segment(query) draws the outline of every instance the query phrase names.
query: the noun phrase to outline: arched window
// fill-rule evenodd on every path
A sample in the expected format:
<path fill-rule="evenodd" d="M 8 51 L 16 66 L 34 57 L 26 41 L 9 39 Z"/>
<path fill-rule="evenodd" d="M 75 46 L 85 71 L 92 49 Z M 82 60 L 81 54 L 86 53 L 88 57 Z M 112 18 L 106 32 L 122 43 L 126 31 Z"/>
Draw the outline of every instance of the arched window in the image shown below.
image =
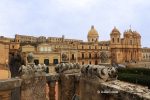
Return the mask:
<path fill-rule="evenodd" d="M 91 64 L 91 61 L 89 61 L 89 64 Z"/>
<path fill-rule="evenodd" d="M 40 51 L 43 51 L 43 47 L 40 47 Z"/>
<path fill-rule="evenodd" d="M 96 66 L 98 63 L 96 59 L 95 64 Z"/>
<path fill-rule="evenodd" d="M 82 44 L 82 49 L 84 49 L 84 46 Z"/>
<path fill-rule="evenodd" d="M 118 39 L 118 44 L 119 42 L 119 37 Z"/>
<path fill-rule="evenodd" d="M 114 38 L 112 38 L 112 42 L 114 43 Z"/>
<path fill-rule="evenodd" d="M 82 59 L 84 59 L 84 53 L 82 53 Z"/>
<path fill-rule="evenodd" d="M 130 45 L 132 45 L 132 40 L 130 40 Z"/>
<path fill-rule="evenodd" d="M 74 60 L 74 54 L 72 54 L 72 60 Z"/>
<path fill-rule="evenodd" d="M 82 61 L 82 65 L 84 65 L 84 61 Z"/>
<path fill-rule="evenodd" d="M 91 58 L 91 53 L 89 53 L 89 58 Z"/>
<path fill-rule="evenodd" d="M 89 46 L 89 49 L 91 49 L 91 46 Z"/>

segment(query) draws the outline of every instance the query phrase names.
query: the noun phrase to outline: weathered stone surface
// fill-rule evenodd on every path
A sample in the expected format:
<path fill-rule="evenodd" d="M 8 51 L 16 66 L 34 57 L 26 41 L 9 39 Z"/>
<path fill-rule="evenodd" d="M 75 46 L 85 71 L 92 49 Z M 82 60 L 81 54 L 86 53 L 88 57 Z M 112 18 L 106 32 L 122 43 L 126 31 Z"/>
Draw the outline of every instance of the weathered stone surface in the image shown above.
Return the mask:
<path fill-rule="evenodd" d="M 70 73 L 79 73 L 80 71 L 81 66 L 77 63 L 62 63 L 57 65 L 56 64 L 55 71 L 58 73 L 65 73 L 63 72 Z"/>
<path fill-rule="evenodd" d="M 86 77 L 92 79 L 90 78 L 95 79 L 97 79 L 95 80 L 100 79 L 98 80 L 103 82 L 104 81 L 108 81 L 116 79 L 117 75 L 117 70 L 113 67 L 108 67 L 100 65 L 84 65 L 81 69 L 81 73 L 82 77 Z"/>
<path fill-rule="evenodd" d="M 22 65 L 20 71 L 21 69 L 21 76 L 20 76 L 23 81 L 22 80 L 21 93 L 21 100 L 46 100 L 46 75 L 45 71 L 46 67 L 45 65 L 35 65 L 35 64 L 31 62 L 32 63 L 30 63 L 26 66 Z M 30 59 L 30 57 L 27 59 L 32 60 L 33 60 L 32 56 L 32 54 Z"/>
<path fill-rule="evenodd" d="M 22 80 L 18 78 L 12 78 L 10 79 L 0 80 L 0 91 L 10 90 L 16 88 L 16 87 L 20 87 L 21 85 Z"/>
<path fill-rule="evenodd" d="M 11 100 L 11 90 L 7 90 L 9 91 L 0 91 L 0 100 Z"/>
<path fill-rule="evenodd" d="M 120 81 L 119 80 L 104 82 L 100 82 L 100 84 L 97 80 L 93 80 L 93 81 L 88 79 L 84 77 L 83 77 L 81 78 L 80 79 L 80 100 L 122 100 L 120 99 L 125 100 L 150 100 L 150 90 L 148 88 L 134 84 L 129 83 Z"/>
<path fill-rule="evenodd" d="M 61 81 L 60 85 L 61 91 L 61 95 L 60 100 L 72 100 L 72 98 L 73 98 L 76 93 L 77 95 L 78 89 L 77 91 L 78 88 L 76 87 L 78 87 L 76 83 L 76 78 L 74 74 L 61 74 L 60 77 L 60 83 Z"/>
<path fill-rule="evenodd" d="M 46 79 L 45 75 L 40 75 L 42 76 L 35 76 L 31 78 L 23 80 L 21 90 L 22 88 L 21 95 L 21 100 L 46 100 L 46 89 L 45 91 L 46 87 Z"/>
<path fill-rule="evenodd" d="M 113 96 L 116 98 L 118 98 L 118 95 L 120 95 L 120 98 L 125 98 L 127 97 L 131 100 L 150 100 L 150 89 L 149 91 L 148 87 L 144 87 L 136 84 L 132 84 L 130 83 L 124 82 L 118 80 L 107 82 L 104 83 L 101 83 L 101 86 L 106 87 L 110 89 L 113 89 L 118 91 L 118 94 Z M 123 100 L 127 100 L 129 99 L 125 99 Z"/>

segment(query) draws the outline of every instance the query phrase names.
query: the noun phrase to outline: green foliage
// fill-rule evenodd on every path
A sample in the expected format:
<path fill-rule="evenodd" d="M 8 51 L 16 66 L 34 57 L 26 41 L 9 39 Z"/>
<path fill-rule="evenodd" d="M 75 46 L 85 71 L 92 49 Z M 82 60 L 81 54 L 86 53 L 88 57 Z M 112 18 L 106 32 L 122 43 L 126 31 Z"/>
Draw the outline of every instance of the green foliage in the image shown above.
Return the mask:
<path fill-rule="evenodd" d="M 142 68 L 119 68 L 118 71 L 120 73 L 128 73 L 142 75 L 146 75 L 150 76 L 150 69 Z"/>
<path fill-rule="evenodd" d="M 150 88 L 150 69 L 140 68 L 128 68 L 124 69 L 118 69 L 118 80 L 124 81 L 128 82 L 142 85 L 147 86 Z"/>

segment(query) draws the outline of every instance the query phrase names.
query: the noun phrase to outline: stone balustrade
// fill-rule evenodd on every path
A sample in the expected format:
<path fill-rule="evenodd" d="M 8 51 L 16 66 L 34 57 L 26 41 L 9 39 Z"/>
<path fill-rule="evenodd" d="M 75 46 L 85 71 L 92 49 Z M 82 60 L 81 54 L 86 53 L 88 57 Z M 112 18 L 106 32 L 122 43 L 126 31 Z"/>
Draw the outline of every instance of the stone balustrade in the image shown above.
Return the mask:
<path fill-rule="evenodd" d="M 73 99 L 79 100 L 77 99 L 84 100 L 121 100 L 119 99 L 128 100 L 150 100 L 150 90 L 146 87 L 145 87 L 138 85 L 120 81 L 116 79 L 117 75 L 117 71 L 112 67 L 99 66 L 91 65 L 85 65 L 81 67 L 80 65 L 76 64 L 70 64 L 64 63 L 66 64 L 61 64 L 56 66 L 56 72 L 58 73 L 40 74 L 36 72 L 38 71 L 35 71 L 36 75 L 32 75 L 35 77 L 20 77 L 21 79 L 18 78 L 5 80 L 0 80 L 0 100 L 42 100 L 46 100 L 46 93 L 44 92 L 46 84 L 47 83 L 48 83 L 49 91 L 49 99 L 52 100 L 56 100 L 56 91 L 55 93 L 56 82 L 58 82 L 58 100 L 75 100 Z M 14 95 L 16 96 L 15 99 L 14 99 Z M 21 91 L 20 89 L 21 86 Z"/>
<path fill-rule="evenodd" d="M 0 80 L 0 100 L 20 100 L 20 94 L 21 96 L 20 92 L 20 89 L 22 80 L 18 78 L 14 78 L 10 79 Z"/>

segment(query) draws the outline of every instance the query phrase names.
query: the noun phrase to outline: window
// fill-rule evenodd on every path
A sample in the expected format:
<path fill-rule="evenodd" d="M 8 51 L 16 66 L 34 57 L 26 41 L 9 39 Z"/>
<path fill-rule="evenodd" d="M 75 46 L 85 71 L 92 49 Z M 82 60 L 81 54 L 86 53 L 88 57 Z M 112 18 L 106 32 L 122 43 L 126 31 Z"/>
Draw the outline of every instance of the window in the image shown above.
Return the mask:
<path fill-rule="evenodd" d="M 43 47 L 40 47 L 40 51 L 43 51 Z"/>
<path fill-rule="evenodd" d="M 97 49 L 97 46 L 95 46 L 95 49 Z"/>
<path fill-rule="evenodd" d="M 44 51 L 47 51 L 47 47 L 44 47 Z"/>
<path fill-rule="evenodd" d="M 84 61 L 82 61 L 82 65 L 84 65 Z"/>
<path fill-rule="evenodd" d="M 97 53 L 95 53 L 95 58 L 97 58 Z"/>
<path fill-rule="evenodd" d="M 91 64 L 91 61 L 89 61 L 89 64 Z"/>
<path fill-rule="evenodd" d="M 130 44 L 132 45 L 132 40 L 130 40 Z"/>
<path fill-rule="evenodd" d="M 89 46 L 89 49 L 91 49 L 91 46 Z"/>
<path fill-rule="evenodd" d="M 96 59 L 95 64 L 96 66 L 98 63 Z"/>
<path fill-rule="evenodd" d="M 12 47 L 14 50 L 14 45 Z"/>
<path fill-rule="evenodd" d="M 119 37 L 118 39 L 118 44 L 119 42 Z"/>
<path fill-rule="evenodd" d="M 84 53 L 82 53 L 82 59 L 84 59 Z"/>
<path fill-rule="evenodd" d="M 48 51 L 51 51 L 51 47 L 48 47 Z"/>
<path fill-rule="evenodd" d="M 89 58 L 91 58 L 91 53 L 89 53 Z"/>
<path fill-rule="evenodd" d="M 113 44 L 114 42 L 114 37 L 112 40 Z"/>
<path fill-rule="evenodd" d="M 82 44 L 82 49 L 84 49 L 84 46 Z"/>
<path fill-rule="evenodd" d="M 74 60 L 74 54 L 72 54 L 72 60 Z"/>

